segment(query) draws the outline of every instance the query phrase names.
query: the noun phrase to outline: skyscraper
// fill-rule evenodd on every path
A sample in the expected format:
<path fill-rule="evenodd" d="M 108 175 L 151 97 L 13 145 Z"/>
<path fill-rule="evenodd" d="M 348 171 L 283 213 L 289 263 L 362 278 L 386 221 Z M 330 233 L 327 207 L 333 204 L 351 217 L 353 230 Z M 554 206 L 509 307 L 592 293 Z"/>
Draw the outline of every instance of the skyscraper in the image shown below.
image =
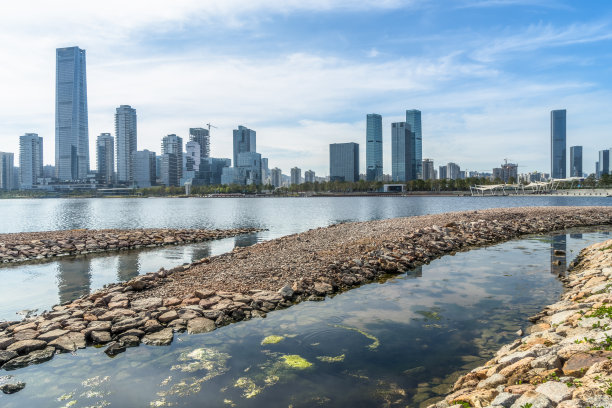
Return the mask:
<path fill-rule="evenodd" d="M 243 126 L 238 126 L 238 129 L 233 129 L 233 164 L 236 168 L 238 161 L 238 155 L 241 153 L 252 152 L 256 152 L 256 132 Z"/>
<path fill-rule="evenodd" d="M 272 169 L 271 170 L 271 184 L 275 187 L 277 188 L 282 186 L 282 170 L 276 167 Z"/>
<path fill-rule="evenodd" d="M 315 172 L 311 170 L 309 170 L 305 172 L 305 182 L 308 183 L 314 183 L 315 181 Z"/>
<path fill-rule="evenodd" d="M 174 134 L 170 134 L 162 139 L 162 144 L 161 175 L 162 183 L 167 186 L 179 186 L 182 175 L 183 159 L 183 149 L 182 138 Z"/>
<path fill-rule="evenodd" d="M 80 180 L 85 179 L 90 167 L 89 160 L 88 118 L 87 97 L 86 68 L 86 52 L 78 47 L 56 48 L 56 100 L 55 129 L 55 165 L 56 177 L 61 180 Z"/>
<path fill-rule="evenodd" d="M 133 173 L 133 181 L 138 188 L 143 188 L 150 187 L 155 184 L 156 176 L 156 153 L 148 150 L 141 151 L 136 151 L 132 153 Z"/>
<path fill-rule="evenodd" d="M 566 110 L 553 110 L 551 113 L 551 177 L 555 179 L 561 179 L 566 178 Z"/>
<path fill-rule="evenodd" d="M 582 146 L 570 146 L 570 177 L 583 177 L 582 164 Z"/>
<path fill-rule="evenodd" d="M 446 178 L 453 180 L 454 180 L 460 179 L 460 175 L 461 169 L 460 171 L 460 166 L 455 163 L 451 162 L 449 162 L 446 167 Z"/>
<path fill-rule="evenodd" d="M 607 150 L 603 150 L 599 151 L 599 162 L 598 160 L 599 166 L 599 173 L 596 177 L 601 177 L 601 175 L 608 174 L 610 174 L 610 150 L 606 149 Z"/>
<path fill-rule="evenodd" d="M 301 183 L 301 169 L 297 167 L 295 167 L 291 169 L 291 175 L 290 173 L 291 180 L 291 184 L 294 185 L 295 184 L 296 185 Z"/>
<path fill-rule="evenodd" d="M 415 170 L 414 179 L 423 179 L 422 160 L 422 134 L 421 115 L 421 111 L 414 109 L 406 111 L 406 123 L 409 127 L 412 133 L 413 133 L 412 137 L 414 138 L 414 156 Z"/>
<path fill-rule="evenodd" d="M 415 146 L 415 133 L 411 131 L 410 126 L 404 122 L 392 123 L 392 180 L 402 182 L 416 179 Z"/>
<path fill-rule="evenodd" d="M 208 129 L 200 128 L 189 128 L 189 137 L 190 141 L 197 142 L 200 147 L 200 156 L 202 159 L 210 157 L 210 133 Z"/>
<path fill-rule="evenodd" d="M 383 171 L 383 154 L 382 131 L 382 116 L 378 114 L 367 114 L 366 135 L 366 177 L 367 181 L 382 181 Z"/>
<path fill-rule="evenodd" d="M 97 137 L 96 144 L 96 152 L 98 176 L 99 183 L 107 184 L 112 184 L 114 181 L 114 139 L 110 133 L 102 133 Z"/>
<path fill-rule="evenodd" d="M 422 166 L 423 170 L 423 180 L 431 180 L 435 179 L 435 176 L 434 163 L 432 159 L 426 159 L 428 158 L 424 159 L 423 160 Z"/>
<path fill-rule="evenodd" d="M 336 181 L 357 182 L 359 179 L 359 145 L 356 143 L 337 143 L 333 144 L 330 144 L 330 181 Z"/>
<path fill-rule="evenodd" d="M 14 182 L 14 154 L 6 152 L 0 152 L 0 190 L 8 191 L 15 189 Z"/>
<path fill-rule="evenodd" d="M 137 151 L 137 121 L 136 110 L 128 105 L 122 105 L 116 109 L 115 118 L 116 150 L 117 164 L 117 178 L 118 182 L 128 182 L 133 181 L 133 169 L 132 162 L 133 152 Z"/>
<path fill-rule="evenodd" d="M 31 189 L 33 185 L 38 184 L 39 179 L 43 177 L 43 139 L 34 133 L 27 133 L 20 137 L 19 175 L 19 188 L 24 189 Z"/>

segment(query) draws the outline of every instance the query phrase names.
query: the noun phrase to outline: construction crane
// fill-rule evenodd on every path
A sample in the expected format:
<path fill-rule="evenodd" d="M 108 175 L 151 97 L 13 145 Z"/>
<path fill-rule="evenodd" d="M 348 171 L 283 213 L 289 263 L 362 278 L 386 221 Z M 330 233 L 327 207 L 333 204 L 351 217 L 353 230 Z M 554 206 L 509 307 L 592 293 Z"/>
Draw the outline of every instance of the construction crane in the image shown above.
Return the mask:
<path fill-rule="evenodd" d="M 210 133 L 211 126 L 213 128 L 217 128 L 216 126 L 212 125 L 209 123 L 205 125 L 208 127 L 209 133 Z"/>

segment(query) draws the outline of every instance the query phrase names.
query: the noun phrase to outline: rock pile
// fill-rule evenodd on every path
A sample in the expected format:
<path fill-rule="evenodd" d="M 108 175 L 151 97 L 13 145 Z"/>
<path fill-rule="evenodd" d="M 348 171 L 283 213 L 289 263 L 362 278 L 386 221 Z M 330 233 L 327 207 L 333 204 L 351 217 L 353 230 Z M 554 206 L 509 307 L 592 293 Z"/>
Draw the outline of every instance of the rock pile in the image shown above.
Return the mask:
<path fill-rule="evenodd" d="M 612 240 L 585 248 L 576 260 L 567 277 L 562 279 L 567 289 L 561 301 L 549 306 L 537 315 L 530 318 L 534 325 L 529 328 L 527 335 L 501 348 L 490 361 L 458 379 L 454 385 L 452 392 L 442 401 L 429 408 L 467 407 L 522 408 L 588 408 L 612 407 Z"/>
<path fill-rule="evenodd" d="M 48 360 L 57 352 L 73 351 L 89 344 L 106 344 L 105 352 L 112 356 L 138 344 L 165 345 L 172 341 L 174 332 L 186 330 L 191 333 L 207 332 L 230 323 L 261 316 L 305 300 L 320 300 L 328 295 L 354 287 L 392 273 L 398 273 L 448 253 L 507 240 L 520 235 L 587 225 L 612 224 L 612 207 L 565 207 L 561 208 L 520 208 L 444 214 L 360 223 L 340 224 L 266 242 L 213 258 L 206 258 L 188 265 L 143 275 L 124 283 L 113 284 L 93 294 L 53 308 L 50 312 L 18 322 L 0 322 L 0 368 L 13 369 Z"/>
<path fill-rule="evenodd" d="M 18 262 L 62 256 L 131 249 L 192 243 L 235 236 L 258 231 L 257 229 L 247 228 L 241 229 L 216 230 L 194 229 L 148 229 L 126 230 L 111 229 L 105 230 L 93 230 L 85 229 L 58 231 L 0 234 L 0 263 Z"/>

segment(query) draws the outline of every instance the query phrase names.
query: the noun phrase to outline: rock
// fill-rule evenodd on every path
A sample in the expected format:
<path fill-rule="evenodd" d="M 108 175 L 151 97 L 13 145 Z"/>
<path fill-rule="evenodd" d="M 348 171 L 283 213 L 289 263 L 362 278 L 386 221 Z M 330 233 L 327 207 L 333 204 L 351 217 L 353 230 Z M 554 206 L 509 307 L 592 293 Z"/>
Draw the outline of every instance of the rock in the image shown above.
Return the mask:
<path fill-rule="evenodd" d="M 559 382 L 555 381 L 549 381 L 538 386 L 535 391 L 545 396 L 550 400 L 557 404 L 562 401 L 570 399 L 572 396 L 573 389 L 569 387 L 564 383 Z"/>
<path fill-rule="evenodd" d="M 213 296 L 208 298 L 200 300 L 198 305 L 204 309 L 206 309 L 210 308 L 219 302 L 222 298 L 218 296 Z"/>
<path fill-rule="evenodd" d="M 190 297 L 192 298 L 187 298 L 182 301 L 181 304 L 184 305 L 197 305 L 200 303 L 201 299 L 197 297 Z"/>
<path fill-rule="evenodd" d="M 89 335 L 94 344 L 102 344 L 107 343 L 111 341 L 111 336 L 109 332 L 107 331 L 90 331 Z"/>
<path fill-rule="evenodd" d="M 134 336 L 140 338 L 142 338 L 145 334 L 146 333 L 142 330 L 136 329 L 131 329 L 124 332 L 119 335 L 119 339 L 121 339 L 125 336 Z"/>
<path fill-rule="evenodd" d="M 82 331 L 85 336 L 88 337 L 92 331 L 110 331 L 111 327 L 111 322 L 109 321 L 91 321 L 85 330 Z"/>
<path fill-rule="evenodd" d="M 607 361 L 609 359 L 605 356 L 601 355 L 596 355 L 584 353 L 578 353 L 571 356 L 568 361 L 564 363 L 562 370 L 565 375 L 572 376 L 582 376 L 590 367 L 596 363 L 601 362 Z"/>
<path fill-rule="evenodd" d="M 51 359 L 55 353 L 54 347 L 47 347 L 41 350 L 37 350 L 33 351 L 26 355 L 14 358 L 10 360 L 2 366 L 3 369 L 8 370 L 12 370 L 34 364 L 38 364 L 47 361 Z"/>
<path fill-rule="evenodd" d="M 113 310 L 106 312 L 99 316 L 98 315 L 98 320 L 101 321 L 112 321 L 119 318 L 127 316 L 134 316 L 135 312 L 129 309 L 113 309 Z"/>
<path fill-rule="evenodd" d="M 162 306 L 163 302 L 162 298 L 154 297 L 145 298 L 134 300 L 132 302 L 132 308 L 134 309 L 145 310 L 154 309 Z"/>
<path fill-rule="evenodd" d="M 550 323 L 552 326 L 557 325 L 559 325 L 565 322 L 569 317 L 573 316 L 577 312 L 574 310 L 568 310 L 570 311 L 566 311 L 560 312 L 555 314 L 550 317 Z"/>
<path fill-rule="evenodd" d="M 15 334 L 23 330 L 36 330 L 37 328 L 37 323 L 33 322 L 28 323 L 19 325 L 18 326 L 13 328 L 13 334 Z"/>
<path fill-rule="evenodd" d="M 499 406 L 508 407 L 512 405 L 520 396 L 521 395 L 505 392 L 501 392 L 491 403 L 492 406 Z"/>
<path fill-rule="evenodd" d="M 203 317 L 197 317 L 188 321 L 187 328 L 189 334 L 206 333 L 215 330 L 216 326 L 214 321 Z"/>
<path fill-rule="evenodd" d="M 172 342 L 174 334 L 173 335 L 173 330 L 169 328 L 166 328 L 154 333 L 149 333 L 144 336 L 142 340 L 144 344 L 159 346 L 164 345 L 168 345 Z"/>
<path fill-rule="evenodd" d="M 14 351 L 2 350 L 0 350 L 0 367 L 7 362 L 12 359 L 16 357 L 18 357 L 18 353 Z"/>
<path fill-rule="evenodd" d="M 9 351 L 13 351 L 21 355 L 27 354 L 32 351 L 44 349 L 47 345 L 46 341 L 38 340 L 21 340 L 23 341 L 18 341 L 10 345 L 7 349 Z"/>
<path fill-rule="evenodd" d="M 290 299 L 293 297 L 294 293 L 294 291 L 290 285 L 286 285 L 279 289 L 278 293 L 285 299 Z"/>
<path fill-rule="evenodd" d="M 142 328 L 142 330 L 146 333 L 151 333 L 156 332 L 163 329 L 163 327 L 158 321 L 154 319 L 150 319 L 145 322 Z"/>
<path fill-rule="evenodd" d="M 131 281 L 126 284 L 133 289 L 133 290 L 138 291 L 144 290 L 146 287 L 146 282 L 142 280 L 136 279 L 135 279 Z"/>
<path fill-rule="evenodd" d="M 13 334 L 16 341 L 27 340 L 29 340 L 37 338 L 39 334 L 39 332 L 35 330 L 30 329 L 26 329 Z"/>
<path fill-rule="evenodd" d="M 12 382 L 8 383 L 0 383 L 0 390 L 5 394 L 12 394 L 17 392 L 21 390 L 26 387 L 24 386 L 27 385 L 23 382 Z"/>
<path fill-rule="evenodd" d="M 175 297 L 170 297 L 172 298 L 168 298 L 164 299 L 163 304 L 163 306 L 169 307 L 179 305 L 181 302 L 181 300 Z"/>
<path fill-rule="evenodd" d="M 126 347 L 135 347 L 139 345 L 140 341 L 139 337 L 131 335 L 126 335 L 128 336 L 122 336 L 120 340 L 120 343 Z"/>
<path fill-rule="evenodd" d="M 178 318 L 178 314 L 175 310 L 171 310 L 171 311 L 166 312 L 161 315 L 157 318 L 161 323 L 167 323 Z"/>
<path fill-rule="evenodd" d="M 504 388 L 504 392 L 508 392 L 514 394 L 523 394 L 529 391 L 534 391 L 536 387 L 530 384 L 518 384 L 516 385 L 511 385 Z"/>
<path fill-rule="evenodd" d="M 565 400 L 567 401 L 563 401 L 557 405 L 557 408 L 585 408 L 587 404 L 584 404 L 584 402 L 576 400 Z"/>
<path fill-rule="evenodd" d="M 477 388 L 493 388 L 499 385 L 504 384 L 507 382 L 506 378 L 504 375 L 497 373 L 483 380 L 478 383 Z"/>
<path fill-rule="evenodd" d="M 16 342 L 16 340 L 12 337 L 4 336 L 0 336 L 0 350 L 5 349 L 12 344 Z"/>
<path fill-rule="evenodd" d="M 205 299 L 211 297 L 215 295 L 215 292 L 212 290 L 205 289 L 195 290 L 195 296 L 200 299 Z"/>
<path fill-rule="evenodd" d="M 48 342 L 52 341 L 68 333 L 69 333 L 69 331 L 61 329 L 56 329 L 39 335 L 37 339 L 42 340 Z"/>
<path fill-rule="evenodd" d="M 543 368 L 547 370 L 561 368 L 562 364 L 561 360 L 560 360 L 556 354 L 546 354 L 542 356 L 535 359 L 531 362 L 531 368 Z"/>
<path fill-rule="evenodd" d="M 314 285 L 314 289 L 313 289 L 316 295 L 320 296 L 324 296 L 324 295 L 333 293 L 333 289 L 332 285 L 329 284 L 324 282 L 315 282 Z"/>
<path fill-rule="evenodd" d="M 120 308 L 124 309 L 128 307 L 129 305 L 129 301 L 127 300 L 121 300 L 117 301 L 111 302 L 108 304 L 108 308 L 112 310 L 113 309 Z"/>
<path fill-rule="evenodd" d="M 547 397 L 542 394 L 538 393 L 534 391 L 528 391 L 515 401 L 510 407 L 513 408 L 524 408 L 525 406 L 529 406 L 532 408 L 554 408 L 555 406 Z M 532 405 L 526 405 L 530 403 Z"/>
<path fill-rule="evenodd" d="M 113 357 L 118 354 L 123 352 L 126 350 L 126 346 L 118 342 L 114 341 L 108 345 L 104 352 L 110 357 Z"/>
<path fill-rule="evenodd" d="M 56 349 L 67 352 L 71 352 L 77 349 L 85 348 L 86 343 L 85 340 L 85 336 L 83 333 L 71 332 L 54 340 L 49 343 L 50 346 L 54 346 Z"/>
<path fill-rule="evenodd" d="M 143 319 L 137 317 L 132 318 L 126 318 L 117 322 L 111 326 L 112 333 L 120 333 L 126 331 L 130 329 L 141 327 L 144 323 Z"/>

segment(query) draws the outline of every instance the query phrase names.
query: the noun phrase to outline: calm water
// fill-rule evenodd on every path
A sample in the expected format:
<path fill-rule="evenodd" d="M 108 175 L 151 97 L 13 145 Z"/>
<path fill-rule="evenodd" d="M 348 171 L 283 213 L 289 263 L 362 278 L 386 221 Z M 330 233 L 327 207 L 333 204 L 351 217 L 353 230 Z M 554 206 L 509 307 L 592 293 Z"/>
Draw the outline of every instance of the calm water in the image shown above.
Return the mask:
<path fill-rule="evenodd" d="M 313 407 L 423 406 L 448 390 L 458 374 L 449 375 L 458 370 L 465 371 L 485 362 L 500 345 L 516 338 L 515 332 L 527 325 L 526 317 L 558 299 L 563 288 L 556 277 L 583 246 L 610 238 L 608 230 L 592 230 L 554 236 L 538 236 L 445 257 L 380 284 L 369 284 L 320 302 L 306 302 L 283 311 L 270 313 L 267 318 L 238 323 L 201 335 L 178 334 L 170 347 L 139 346 L 110 359 L 99 349 L 91 348 L 57 356 L 50 362 L 8 373 L 27 384 L 25 389 L 14 395 L 0 395 L 0 407 L 114 406 L 119 407 L 171 406 L 188 407 L 263 407 L 274 406 Z M 286 356 L 296 356 L 307 368 L 293 368 L 284 363 Z M 261 344 L 270 335 L 283 336 L 277 344 Z M 554 249 L 565 249 L 568 258 L 553 256 Z"/>

